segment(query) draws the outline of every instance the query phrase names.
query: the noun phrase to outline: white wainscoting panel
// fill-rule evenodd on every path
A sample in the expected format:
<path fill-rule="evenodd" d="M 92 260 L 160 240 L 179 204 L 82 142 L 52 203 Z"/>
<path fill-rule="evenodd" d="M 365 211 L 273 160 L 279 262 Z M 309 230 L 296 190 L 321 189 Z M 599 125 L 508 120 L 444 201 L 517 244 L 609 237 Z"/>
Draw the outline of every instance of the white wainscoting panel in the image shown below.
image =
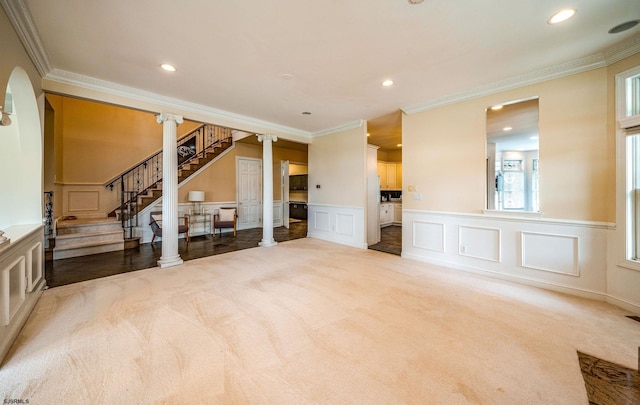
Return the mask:
<path fill-rule="evenodd" d="M 314 231 L 331 232 L 331 220 L 329 211 L 319 209 L 311 211 L 313 212 L 310 216 L 312 220 L 310 229 Z"/>
<path fill-rule="evenodd" d="M 607 238 L 614 226 L 604 223 L 507 216 L 453 213 L 413 210 L 403 210 L 403 237 L 402 256 L 408 258 L 457 269 L 601 300 L 607 300 Z"/>
<path fill-rule="evenodd" d="M 68 210 L 70 213 L 88 211 L 99 211 L 100 209 L 99 202 L 100 198 L 100 194 L 96 191 L 68 191 Z"/>
<path fill-rule="evenodd" d="M 42 280 L 44 271 L 43 260 L 43 254 L 44 248 L 40 242 L 36 242 L 27 252 L 26 259 L 27 292 L 31 292 L 35 289 L 37 284 Z"/>
<path fill-rule="evenodd" d="M 42 224 L 12 226 L 5 229 L 5 235 L 12 241 L 0 249 L 0 364 L 6 355 L 13 342 L 33 309 L 45 286 L 43 254 L 44 236 Z"/>
<path fill-rule="evenodd" d="M 459 245 L 458 249 L 459 255 L 479 259 L 495 262 L 500 262 L 501 254 L 500 255 L 501 248 L 500 229 L 475 227 L 469 226 L 459 226 Z"/>
<path fill-rule="evenodd" d="M 316 238 L 360 248 L 366 248 L 364 212 L 364 208 L 360 207 L 354 207 L 314 204 L 308 204 L 308 237 Z"/>
<path fill-rule="evenodd" d="M 284 222 L 283 221 L 283 202 L 280 200 L 273 202 L 273 225 L 274 227 L 278 227 L 283 226 Z"/>
<path fill-rule="evenodd" d="M 345 236 L 350 237 L 354 237 L 355 229 L 354 230 L 355 220 L 354 215 L 341 213 L 336 213 L 336 233 Z"/>
<path fill-rule="evenodd" d="M 0 294 L 2 297 L 3 317 L 3 326 L 7 326 L 13 318 L 24 302 L 26 289 L 25 286 L 25 256 L 21 255 L 14 260 L 5 267 L 1 269 L 2 290 Z"/>
<path fill-rule="evenodd" d="M 580 273 L 579 268 L 579 237 L 571 235 L 561 235 L 542 233 L 526 232 L 522 232 L 522 267 L 551 272 L 559 273 L 579 277 Z"/>
<path fill-rule="evenodd" d="M 442 223 L 437 223 L 421 221 L 414 221 L 412 231 L 412 243 L 414 247 L 427 250 L 444 253 L 445 251 L 445 225 Z"/>
<path fill-rule="evenodd" d="M 141 237 L 141 243 L 150 243 L 153 236 L 150 226 L 148 225 L 150 212 L 162 211 L 162 205 L 160 201 L 158 204 L 147 207 L 139 213 L 139 226 L 136 231 L 136 235 Z M 234 200 L 229 202 L 203 202 L 201 205 L 203 209 L 212 214 L 217 214 L 219 208 L 232 207 L 238 206 Z M 278 227 L 283 226 L 283 204 L 281 200 L 273 201 L 273 226 Z M 180 216 L 194 208 L 193 203 L 179 203 L 178 211 Z M 244 227 L 238 219 L 237 230 L 249 229 L 250 228 Z M 185 237 L 181 233 L 180 238 Z M 157 242 L 162 238 L 156 238 Z M 242 215 L 239 211 L 237 215 Z M 262 215 L 262 209 L 259 214 Z M 224 230 L 226 232 L 231 230 Z"/>

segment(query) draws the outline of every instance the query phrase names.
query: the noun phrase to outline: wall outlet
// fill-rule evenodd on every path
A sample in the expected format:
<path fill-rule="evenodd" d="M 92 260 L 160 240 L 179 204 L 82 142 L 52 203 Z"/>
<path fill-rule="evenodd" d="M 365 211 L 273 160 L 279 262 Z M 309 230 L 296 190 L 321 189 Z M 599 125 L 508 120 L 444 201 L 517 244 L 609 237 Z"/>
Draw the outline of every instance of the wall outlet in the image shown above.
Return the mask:
<path fill-rule="evenodd" d="M 422 194 L 416 193 L 413 194 L 413 199 L 416 200 L 422 200 Z"/>

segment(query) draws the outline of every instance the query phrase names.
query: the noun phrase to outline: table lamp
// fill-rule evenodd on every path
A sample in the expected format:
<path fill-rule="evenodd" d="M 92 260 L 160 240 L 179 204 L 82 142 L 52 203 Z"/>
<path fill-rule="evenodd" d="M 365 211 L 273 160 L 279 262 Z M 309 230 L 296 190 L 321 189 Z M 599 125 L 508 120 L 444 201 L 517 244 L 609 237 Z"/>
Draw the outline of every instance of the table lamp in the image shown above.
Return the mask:
<path fill-rule="evenodd" d="M 195 212 L 199 214 L 202 214 L 201 209 L 201 205 L 200 203 L 204 201 L 205 193 L 204 191 L 189 191 L 188 198 L 189 202 L 195 202 Z"/>

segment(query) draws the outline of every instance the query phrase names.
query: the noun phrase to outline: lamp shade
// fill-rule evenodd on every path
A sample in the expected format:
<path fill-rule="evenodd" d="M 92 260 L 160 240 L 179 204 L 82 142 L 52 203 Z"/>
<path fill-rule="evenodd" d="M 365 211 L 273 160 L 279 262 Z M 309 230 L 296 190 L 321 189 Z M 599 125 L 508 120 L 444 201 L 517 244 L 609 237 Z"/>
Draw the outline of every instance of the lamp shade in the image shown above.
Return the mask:
<path fill-rule="evenodd" d="M 200 202 L 204 201 L 205 193 L 204 191 L 189 191 L 188 198 L 189 201 L 194 202 Z"/>

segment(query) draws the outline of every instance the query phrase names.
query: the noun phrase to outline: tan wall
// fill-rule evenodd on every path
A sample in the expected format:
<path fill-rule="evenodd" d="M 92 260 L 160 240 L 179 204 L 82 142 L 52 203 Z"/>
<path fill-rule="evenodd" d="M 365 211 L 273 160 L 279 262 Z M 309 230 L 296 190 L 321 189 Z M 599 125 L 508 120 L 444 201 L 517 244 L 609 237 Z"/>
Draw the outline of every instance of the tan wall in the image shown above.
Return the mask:
<path fill-rule="evenodd" d="M 387 157 L 386 161 L 391 162 L 402 162 L 402 150 L 400 149 L 401 150 L 391 151 L 387 152 Z"/>
<path fill-rule="evenodd" d="M 424 199 L 419 202 L 408 197 L 404 199 L 404 208 L 452 212 L 479 213 L 485 208 L 485 108 L 491 105 L 538 96 L 539 100 L 540 160 L 540 193 L 541 207 L 544 217 L 605 222 L 609 219 L 607 203 L 610 199 L 609 183 L 615 182 L 615 176 L 608 161 L 610 142 L 606 132 L 607 112 L 607 70 L 603 68 L 443 107 L 411 115 L 403 115 L 403 188 L 406 193 L 408 186 L 415 186 Z"/>
<path fill-rule="evenodd" d="M 400 148 L 399 150 L 391 151 L 384 151 L 378 150 L 377 153 L 377 160 L 379 161 L 390 162 L 402 162 L 402 151 Z"/>
<path fill-rule="evenodd" d="M 62 170 L 57 177 L 57 181 L 67 184 L 87 183 L 102 184 L 156 152 L 162 148 L 162 125 L 157 124 L 155 114 L 85 100 L 48 94 L 47 98 L 55 109 L 56 121 L 60 116 L 61 124 L 55 126 L 62 132 L 56 132 L 56 137 L 62 136 Z M 191 121 L 186 121 L 177 127 L 178 137 L 185 135 L 201 124 Z"/>
<path fill-rule="evenodd" d="M 361 207 L 366 207 L 366 155 L 367 151 L 366 126 L 315 138 L 309 146 L 309 202 L 313 204 L 320 204 Z M 320 189 L 316 189 L 316 185 L 321 185 Z"/>
<path fill-rule="evenodd" d="M 290 164 L 289 169 L 289 174 L 291 175 L 308 174 L 308 166 L 304 165 Z"/>
<path fill-rule="evenodd" d="M 35 93 L 36 100 L 42 95 L 42 80 L 40 76 L 23 46 L 3 8 L 0 6 L 0 38 L 2 38 L 2 53 L 0 59 L 0 105 L 4 105 L 5 95 L 7 84 L 12 71 L 17 66 L 22 67 L 28 74 Z"/>
<path fill-rule="evenodd" d="M 178 198 L 178 202 L 188 202 L 188 192 L 192 190 L 205 190 L 205 202 L 221 202 L 236 201 L 236 157 L 245 157 L 262 159 L 262 147 L 254 145 L 236 142 L 235 147 L 218 161 L 180 188 Z M 277 142 L 273 144 L 273 182 L 274 188 L 273 197 L 274 201 L 282 200 L 281 173 L 281 161 L 286 160 L 303 163 L 307 161 L 307 153 L 297 150 L 278 148 Z"/>

